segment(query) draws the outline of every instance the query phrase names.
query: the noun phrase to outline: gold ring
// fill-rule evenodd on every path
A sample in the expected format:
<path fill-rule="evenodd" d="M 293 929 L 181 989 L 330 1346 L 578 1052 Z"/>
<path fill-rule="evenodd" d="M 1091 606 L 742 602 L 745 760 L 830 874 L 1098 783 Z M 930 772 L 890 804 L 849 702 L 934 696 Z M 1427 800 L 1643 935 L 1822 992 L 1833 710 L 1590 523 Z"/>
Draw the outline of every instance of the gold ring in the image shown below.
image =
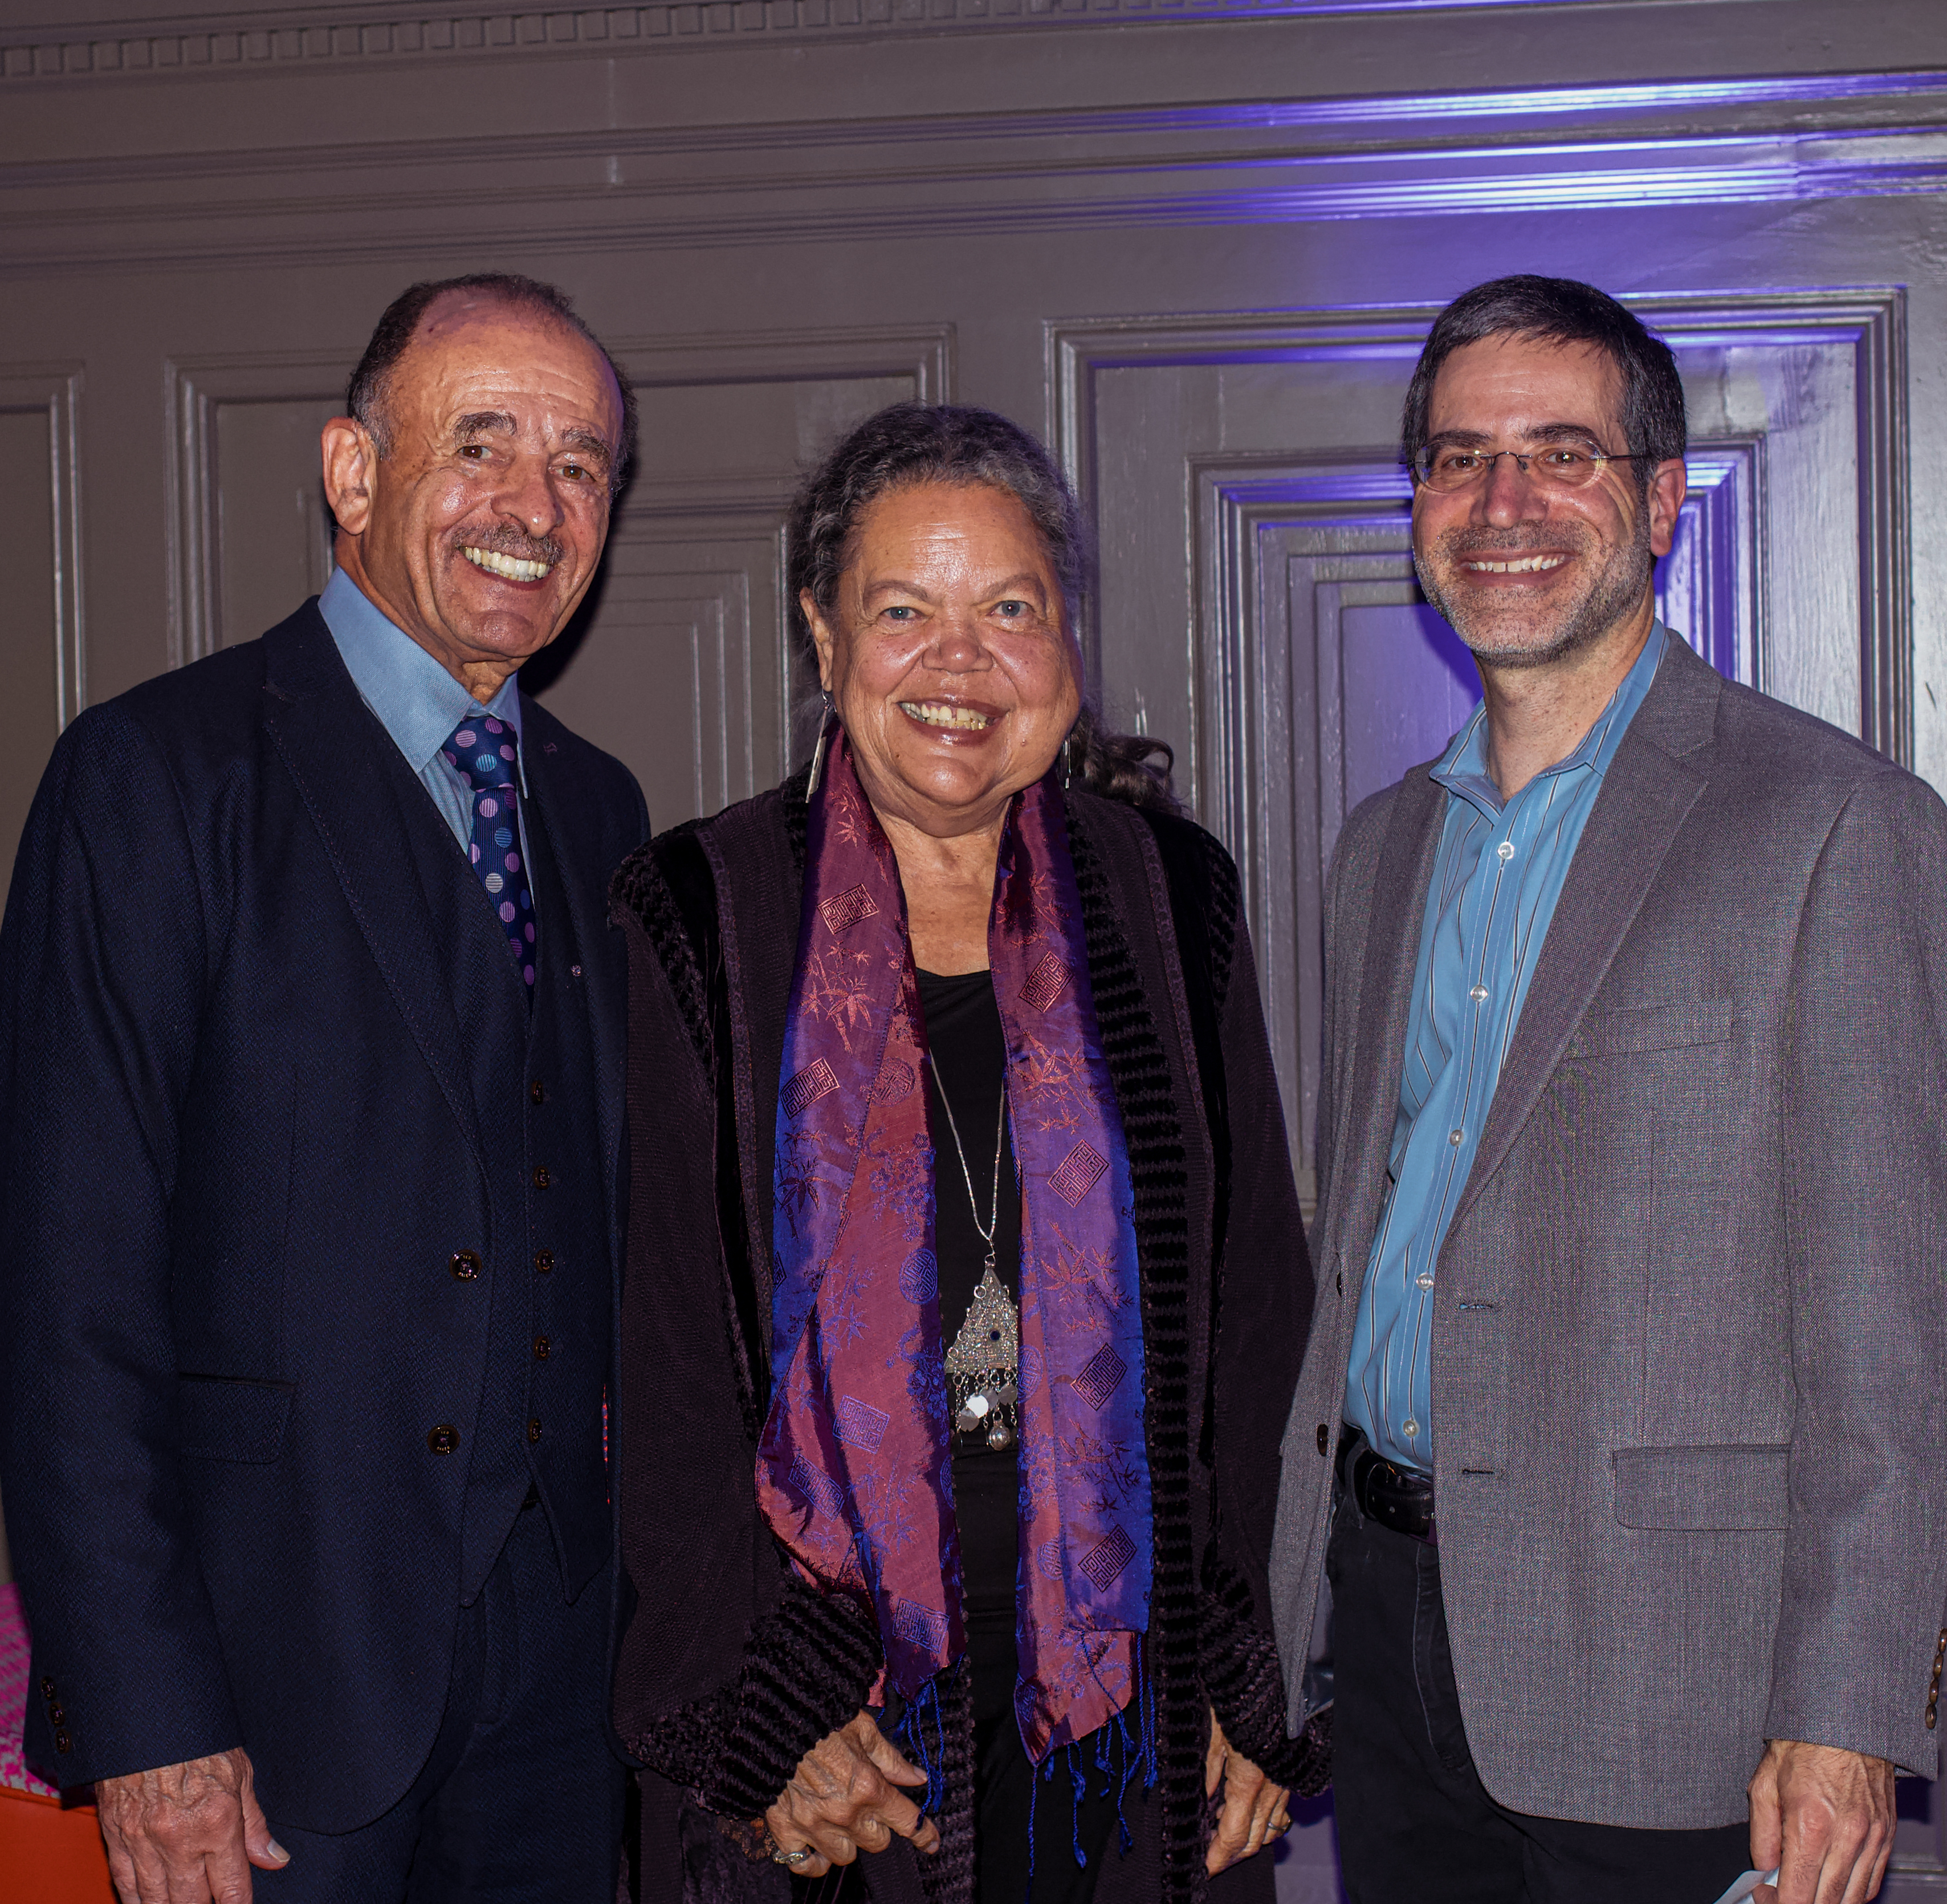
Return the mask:
<path fill-rule="evenodd" d="M 794 1868 L 808 1861 L 812 1854 L 808 1848 L 801 1848 L 788 1853 L 780 1847 L 772 1850 L 772 1861 Z"/>

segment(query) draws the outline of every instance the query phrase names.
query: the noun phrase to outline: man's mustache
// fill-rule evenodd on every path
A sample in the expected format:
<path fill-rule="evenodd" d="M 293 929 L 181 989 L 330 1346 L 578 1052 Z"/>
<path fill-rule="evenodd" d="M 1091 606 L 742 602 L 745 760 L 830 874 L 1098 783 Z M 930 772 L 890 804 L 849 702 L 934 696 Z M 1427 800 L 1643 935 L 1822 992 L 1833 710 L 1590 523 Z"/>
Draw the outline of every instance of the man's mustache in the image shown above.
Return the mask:
<path fill-rule="evenodd" d="M 1564 550 L 1582 550 L 1587 546 L 1588 532 L 1580 524 L 1557 524 L 1544 531 L 1519 529 L 1500 530 L 1471 526 L 1456 527 L 1442 534 L 1435 546 L 1440 555 L 1455 559 L 1481 556 L 1495 558 Z"/>
<path fill-rule="evenodd" d="M 565 546 L 553 537 L 534 537 L 504 525 L 496 525 L 488 529 L 457 531 L 449 538 L 449 552 L 457 556 L 466 547 L 498 554 L 517 560 L 540 563 L 552 567 L 566 559 Z"/>

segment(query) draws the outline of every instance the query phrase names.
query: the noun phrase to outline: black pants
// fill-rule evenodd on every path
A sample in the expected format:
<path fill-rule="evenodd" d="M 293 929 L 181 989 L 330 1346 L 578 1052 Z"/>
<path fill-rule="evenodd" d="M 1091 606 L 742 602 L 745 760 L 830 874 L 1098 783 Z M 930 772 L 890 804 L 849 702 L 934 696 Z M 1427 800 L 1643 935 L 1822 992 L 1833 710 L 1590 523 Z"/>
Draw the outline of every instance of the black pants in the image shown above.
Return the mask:
<path fill-rule="evenodd" d="M 1639 1830 L 1525 1816 L 1497 1804 L 1481 1785 L 1470 1754 L 1456 1689 L 1435 1547 L 1367 1522 L 1345 1497 L 1336 1516 L 1326 1564 L 1333 1596 L 1335 1809 L 1343 1881 L 1351 1904 L 1393 1904 L 1407 1897 L 1438 1904 L 1709 1904 L 1748 1868 L 1748 1825 L 1685 1831 Z"/>
<path fill-rule="evenodd" d="M 610 1590 L 600 1576 L 568 1605 L 543 1512 L 537 1506 L 522 1510 L 478 1599 L 460 1614 L 447 1709 L 427 1763 L 412 1788 L 387 1813 L 363 1828 L 339 1835 L 310 1832 L 270 1815 L 272 1832 L 292 1856 L 283 1870 L 251 1873 L 258 1904 L 613 1904 L 624 1818 L 624 1772 L 610 1751 L 605 1711 Z"/>

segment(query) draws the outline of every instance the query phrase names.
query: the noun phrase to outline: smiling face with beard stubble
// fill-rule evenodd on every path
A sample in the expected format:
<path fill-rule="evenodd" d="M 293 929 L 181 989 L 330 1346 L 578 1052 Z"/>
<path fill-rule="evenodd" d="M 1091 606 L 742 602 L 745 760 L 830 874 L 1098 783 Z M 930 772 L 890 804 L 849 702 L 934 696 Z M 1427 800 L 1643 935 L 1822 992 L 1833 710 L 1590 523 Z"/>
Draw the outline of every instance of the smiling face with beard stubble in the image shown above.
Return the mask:
<path fill-rule="evenodd" d="M 1538 668 L 1576 654 L 1648 611 L 1654 558 L 1668 553 L 1682 489 L 1656 473 L 1645 496 L 1631 461 L 1611 461 L 1583 489 L 1553 488 L 1504 457 L 1475 488 L 1444 494 L 1419 486 L 1413 502 L 1414 559 L 1423 591 L 1485 668 Z M 1454 350 L 1435 379 L 1428 416 L 1429 441 L 1483 450 L 1526 449 L 1573 431 L 1616 457 L 1627 447 L 1621 416 L 1622 378 L 1614 361 L 1596 345 L 1497 336 Z"/>

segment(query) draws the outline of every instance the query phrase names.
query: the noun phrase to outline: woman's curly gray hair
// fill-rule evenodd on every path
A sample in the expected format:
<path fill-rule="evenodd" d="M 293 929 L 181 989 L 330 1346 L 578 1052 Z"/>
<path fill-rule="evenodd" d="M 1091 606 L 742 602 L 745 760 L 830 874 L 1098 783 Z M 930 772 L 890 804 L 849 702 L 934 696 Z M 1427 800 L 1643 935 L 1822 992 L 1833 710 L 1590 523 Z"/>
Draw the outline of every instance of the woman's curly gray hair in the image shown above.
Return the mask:
<path fill-rule="evenodd" d="M 1031 519 L 1060 587 L 1067 625 L 1076 624 L 1088 567 L 1088 540 L 1082 510 L 1052 457 L 1032 435 L 995 412 L 973 407 L 904 402 L 881 410 L 848 433 L 800 486 L 788 519 L 787 593 L 794 633 L 809 649 L 811 632 L 800 602 L 805 594 L 828 616 L 835 607 L 841 577 L 854 554 L 857 528 L 870 504 L 890 491 L 925 484 L 989 487 L 1015 497 Z M 1139 806 L 1175 808 L 1169 779 L 1174 753 L 1168 743 L 1145 736 L 1111 735 L 1085 704 L 1066 744 L 1076 772 L 1090 790 Z"/>

